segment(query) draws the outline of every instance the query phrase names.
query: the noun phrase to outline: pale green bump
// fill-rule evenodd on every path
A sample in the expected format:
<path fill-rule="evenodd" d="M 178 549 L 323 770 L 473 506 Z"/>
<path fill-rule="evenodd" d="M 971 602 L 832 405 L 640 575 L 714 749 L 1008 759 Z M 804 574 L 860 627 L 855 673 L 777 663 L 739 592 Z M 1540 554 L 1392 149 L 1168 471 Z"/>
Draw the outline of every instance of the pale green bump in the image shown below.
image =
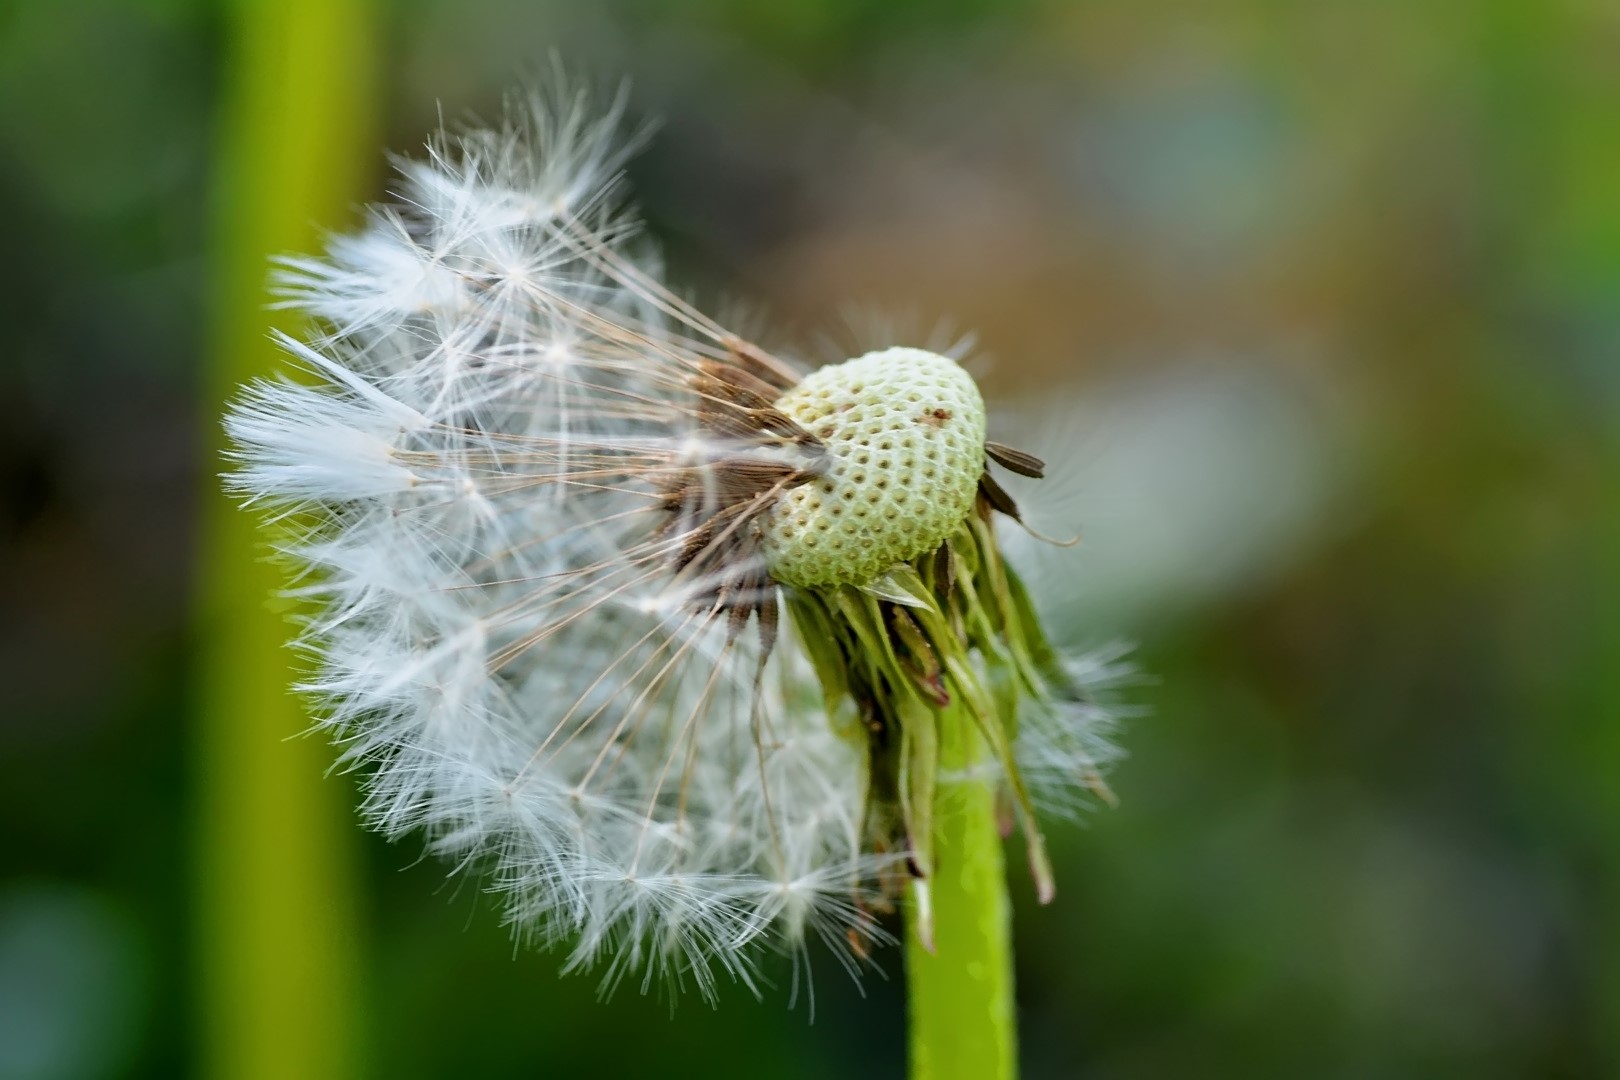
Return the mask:
<path fill-rule="evenodd" d="M 952 536 L 972 511 L 985 460 L 986 415 L 983 400 L 973 379 L 951 358 L 914 348 L 890 348 L 816 370 L 774 404 L 823 443 L 828 454 L 825 476 L 787 492 L 763 517 L 760 536 L 772 575 L 783 584 L 804 588 L 868 584 L 894 566 L 933 551 Z"/>

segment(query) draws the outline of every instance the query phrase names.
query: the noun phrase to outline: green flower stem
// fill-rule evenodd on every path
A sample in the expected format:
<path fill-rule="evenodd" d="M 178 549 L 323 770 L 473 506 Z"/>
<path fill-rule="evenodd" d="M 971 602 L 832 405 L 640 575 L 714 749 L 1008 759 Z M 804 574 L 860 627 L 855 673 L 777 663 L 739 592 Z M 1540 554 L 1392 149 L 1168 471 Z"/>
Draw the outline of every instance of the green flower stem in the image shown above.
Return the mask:
<path fill-rule="evenodd" d="M 913 1080 L 1006 1080 L 1016 1076 L 1016 1023 L 1009 906 L 995 795 L 989 783 L 951 778 L 977 765 L 987 753 L 972 717 L 959 705 L 939 713 L 941 775 L 934 808 L 934 872 L 927 885 L 933 939 L 931 951 L 920 937 L 917 900 L 907 904 L 906 965 L 909 995 L 911 1072 Z"/>
<path fill-rule="evenodd" d="M 227 503 L 209 469 L 200 563 L 195 751 L 199 1072 L 210 1077 L 321 1080 L 359 1073 L 359 950 L 348 786 L 323 777 L 332 755 L 319 741 L 293 738 L 309 726 L 302 706 L 287 690 L 291 678 L 287 612 L 268 610 L 267 600 L 282 583 L 249 516 Z M 228 8 L 231 52 L 219 129 L 215 207 L 213 360 L 204 396 L 214 417 L 240 382 L 273 369 L 265 286 L 270 255 L 313 247 L 318 225 L 339 225 L 360 198 L 373 156 L 370 119 L 375 31 L 366 0 L 242 0 Z"/>

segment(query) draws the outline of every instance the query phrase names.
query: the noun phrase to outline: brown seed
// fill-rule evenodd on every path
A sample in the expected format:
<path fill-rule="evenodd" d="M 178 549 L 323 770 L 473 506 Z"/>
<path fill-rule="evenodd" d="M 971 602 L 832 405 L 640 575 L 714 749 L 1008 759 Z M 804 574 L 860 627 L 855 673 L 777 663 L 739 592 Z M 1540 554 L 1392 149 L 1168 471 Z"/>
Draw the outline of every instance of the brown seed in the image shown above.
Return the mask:
<path fill-rule="evenodd" d="M 980 493 L 992 508 L 1017 521 L 1021 521 L 1021 514 L 1015 501 L 987 471 L 980 480 Z"/>
<path fill-rule="evenodd" d="M 1034 455 L 994 441 L 986 441 L 986 453 L 997 463 L 1017 474 L 1034 479 L 1043 479 L 1045 475 L 1045 462 Z"/>

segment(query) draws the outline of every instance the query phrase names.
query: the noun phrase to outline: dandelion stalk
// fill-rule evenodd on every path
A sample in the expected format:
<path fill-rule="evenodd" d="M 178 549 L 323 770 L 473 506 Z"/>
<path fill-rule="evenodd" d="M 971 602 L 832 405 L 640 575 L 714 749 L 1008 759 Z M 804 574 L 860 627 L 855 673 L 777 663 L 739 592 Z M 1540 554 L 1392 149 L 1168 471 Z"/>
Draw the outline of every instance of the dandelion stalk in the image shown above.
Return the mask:
<path fill-rule="evenodd" d="M 916 1080 L 1007 1080 L 1016 1075 L 1017 1047 L 1010 918 L 1004 862 L 992 786 L 972 777 L 941 785 L 936 805 L 935 848 L 937 867 L 928 891 L 932 942 L 922 940 L 915 900 L 907 906 L 906 970 L 909 1004 L 910 1074 Z M 971 773 L 981 767 L 985 750 L 970 718 L 957 708 L 941 715 L 941 767 Z"/>
<path fill-rule="evenodd" d="M 280 576 L 265 560 L 266 538 L 219 496 L 211 478 L 206 500 L 197 634 L 200 660 L 195 742 L 201 1071 L 212 1077 L 334 1079 L 358 1072 L 356 918 L 350 833 L 340 825 L 347 788 L 324 777 L 331 756 L 312 743 L 288 740 L 309 725 L 291 691 L 286 606 L 266 603 Z M 373 29 L 364 0 L 243 0 L 230 8 L 230 60 L 217 159 L 214 326 L 209 395 L 220 400 L 245 379 L 270 370 L 275 349 L 267 339 L 267 257 L 313 243 L 318 223 L 335 224 L 347 215 L 367 169 Z"/>

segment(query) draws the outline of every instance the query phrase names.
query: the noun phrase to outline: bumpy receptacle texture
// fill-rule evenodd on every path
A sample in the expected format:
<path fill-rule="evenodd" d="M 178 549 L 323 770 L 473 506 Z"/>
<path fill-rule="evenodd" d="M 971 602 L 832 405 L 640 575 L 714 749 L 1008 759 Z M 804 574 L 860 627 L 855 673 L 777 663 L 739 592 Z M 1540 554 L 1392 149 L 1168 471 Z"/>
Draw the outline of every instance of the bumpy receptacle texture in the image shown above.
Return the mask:
<path fill-rule="evenodd" d="M 819 481 L 791 489 L 762 519 L 761 538 L 772 575 L 781 583 L 802 588 L 868 584 L 893 566 L 932 551 L 951 536 L 971 511 L 984 466 L 986 424 L 984 404 L 975 382 L 953 359 L 919 349 L 891 348 L 819 369 L 778 400 L 776 406 L 823 442 L 829 451 L 828 471 Z"/>

